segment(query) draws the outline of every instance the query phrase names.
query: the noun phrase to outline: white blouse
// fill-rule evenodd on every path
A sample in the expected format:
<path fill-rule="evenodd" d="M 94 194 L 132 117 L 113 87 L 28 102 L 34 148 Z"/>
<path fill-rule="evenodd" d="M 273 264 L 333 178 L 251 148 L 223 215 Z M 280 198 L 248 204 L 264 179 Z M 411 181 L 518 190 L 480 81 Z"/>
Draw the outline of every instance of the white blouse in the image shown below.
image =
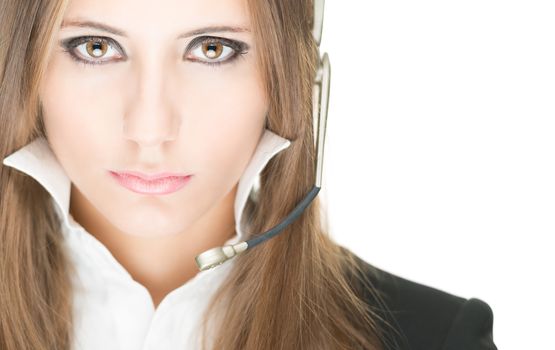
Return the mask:
<path fill-rule="evenodd" d="M 147 289 L 133 278 L 104 245 L 75 221 L 69 212 L 70 194 L 70 181 L 45 139 L 40 137 L 3 159 L 3 163 L 29 175 L 41 184 L 50 194 L 62 223 L 64 241 L 77 273 L 71 277 L 75 288 L 74 301 L 74 337 L 73 350 L 175 350 L 179 349 L 188 350 L 200 349 L 200 321 L 209 300 L 220 284 L 235 260 L 230 260 L 214 268 L 199 272 L 191 279 L 165 296 L 156 309 Z M 246 220 L 242 221 L 242 212 L 253 187 L 258 186 L 258 176 L 272 157 L 289 146 L 290 141 L 266 129 L 255 151 L 239 182 L 234 207 L 236 235 L 224 244 L 233 244 L 246 239 Z"/>

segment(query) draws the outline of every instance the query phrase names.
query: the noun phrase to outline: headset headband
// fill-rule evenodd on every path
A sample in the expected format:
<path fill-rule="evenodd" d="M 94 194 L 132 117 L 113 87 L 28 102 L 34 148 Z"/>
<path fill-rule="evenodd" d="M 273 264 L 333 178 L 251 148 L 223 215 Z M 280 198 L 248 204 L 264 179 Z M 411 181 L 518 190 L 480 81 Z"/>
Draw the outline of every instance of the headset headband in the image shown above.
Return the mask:
<path fill-rule="evenodd" d="M 314 23 L 312 33 L 315 40 L 318 46 L 320 45 L 322 34 L 323 25 L 324 7 L 324 0 L 313 0 L 314 2 Z"/>

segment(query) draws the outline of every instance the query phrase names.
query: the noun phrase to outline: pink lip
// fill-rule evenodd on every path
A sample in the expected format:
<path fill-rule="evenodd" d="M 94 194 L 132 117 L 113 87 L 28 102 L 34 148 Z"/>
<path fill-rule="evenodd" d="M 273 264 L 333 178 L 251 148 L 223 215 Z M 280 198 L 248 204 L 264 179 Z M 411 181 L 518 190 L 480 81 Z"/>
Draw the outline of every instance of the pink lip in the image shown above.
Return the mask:
<path fill-rule="evenodd" d="M 175 192 L 183 187 L 187 183 L 188 183 L 192 175 L 184 175 L 172 173 L 162 173 L 151 175 L 131 171 L 121 172 L 109 171 L 112 177 L 122 186 L 136 193 L 153 195 L 161 195 Z"/>

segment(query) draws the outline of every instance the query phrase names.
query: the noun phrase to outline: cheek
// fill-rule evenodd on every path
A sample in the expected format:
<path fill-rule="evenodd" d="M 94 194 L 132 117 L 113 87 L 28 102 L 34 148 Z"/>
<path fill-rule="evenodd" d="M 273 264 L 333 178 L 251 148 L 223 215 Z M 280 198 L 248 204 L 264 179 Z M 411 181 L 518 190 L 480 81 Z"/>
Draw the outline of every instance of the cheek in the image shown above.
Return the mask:
<path fill-rule="evenodd" d="M 45 125 L 52 135 L 64 133 L 63 136 L 71 137 L 71 133 L 100 135 L 113 137 L 114 131 L 119 131 L 110 124 L 117 122 L 112 116 L 120 109 L 124 98 L 119 87 L 94 68 L 82 68 L 66 58 L 58 57 L 51 63 L 43 85 L 41 89 L 41 99 L 45 112 Z"/>
<path fill-rule="evenodd" d="M 111 109 L 110 102 L 104 96 L 109 96 L 111 91 L 99 90 L 95 87 L 91 88 L 91 82 L 87 79 L 83 79 L 83 74 L 76 65 L 70 63 L 58 57 L 50 62 L 45 78 L 40 90 L 40 97 L 46 133 L 50 144 L 62 162 L 70 168 L 77 168 L 91 163 L 98 151 L 104 149 L 113 137 L 110 133 L 114 128 L 108 124 L 109 119 L 104 117 L 109 115 Z"/>
<path fill-rule="evenodd" d="M 209 167 L 216 167 L 220 170 L 233 174 L 232 169 L 243 168 L 250 158 L 258 142 L 263 130 L 267 111 L 267 101 L 261 84 L 252 65 L 243 63 L 231 69 L 225 68 L 220 71 L 203 68 L 188 73 L 189 83 L 180 90 L 182 94 L 180 100 L 188 101 L 183 108 L 185 117 L 182 131 L 185 135 L 185 144 L 189 145 L 193 159 Z M 209 160 L 205 155 L 210 155 Z"/>

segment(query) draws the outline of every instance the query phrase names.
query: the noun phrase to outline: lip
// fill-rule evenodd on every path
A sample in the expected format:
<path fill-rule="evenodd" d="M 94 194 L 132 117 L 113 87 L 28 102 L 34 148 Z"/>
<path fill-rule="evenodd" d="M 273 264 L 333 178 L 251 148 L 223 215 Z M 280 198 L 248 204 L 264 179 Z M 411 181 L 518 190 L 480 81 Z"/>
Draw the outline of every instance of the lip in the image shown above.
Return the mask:
<path fill-rule="evenodd" d="M 117 171 L 113 171 L 113 173 L 115 173 L 119 175 L 128 175 L 135 176 L 141 178 L 145 180 L 157 180 L 162 178 L 171 177 L 183 177 L 188 176 L 187 174 L 177 173 L 164 172 L 155 174 L 145 174 L 140 172 L 134 171 L 123 171 L 121 172 Z"/>
<path fill-rule="evenodd" d="M 110 175 L 122 186 L 136 193 L 152 195 L 161 195 L 175 192 L 184 187 L 189 181 L 192 175 L 187 175 L 176 173 L 171 173 L 167 172 L 155 174 L 148 174 L 132 171 L 119 172 L 115 171 L 109 171 Z"/>

